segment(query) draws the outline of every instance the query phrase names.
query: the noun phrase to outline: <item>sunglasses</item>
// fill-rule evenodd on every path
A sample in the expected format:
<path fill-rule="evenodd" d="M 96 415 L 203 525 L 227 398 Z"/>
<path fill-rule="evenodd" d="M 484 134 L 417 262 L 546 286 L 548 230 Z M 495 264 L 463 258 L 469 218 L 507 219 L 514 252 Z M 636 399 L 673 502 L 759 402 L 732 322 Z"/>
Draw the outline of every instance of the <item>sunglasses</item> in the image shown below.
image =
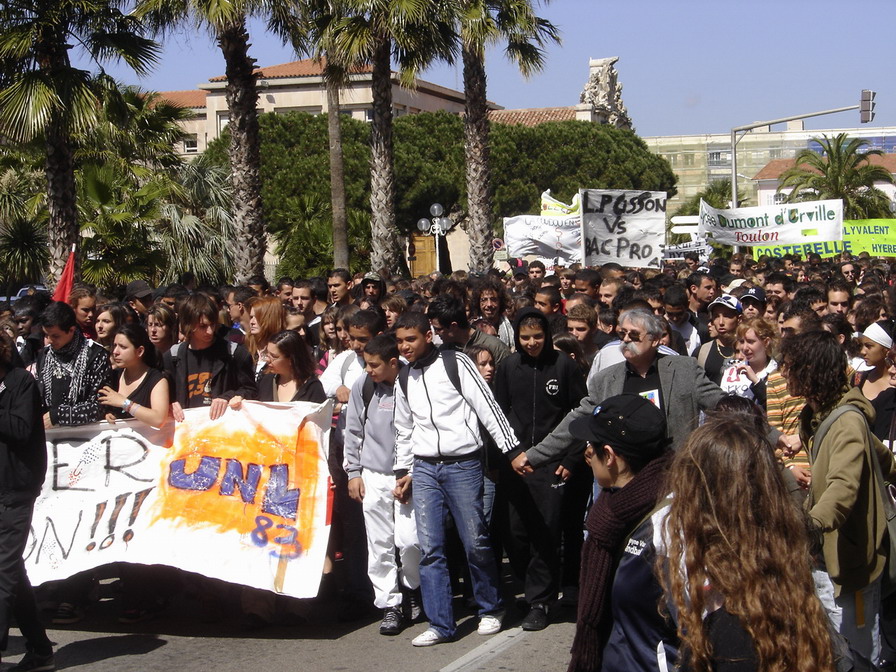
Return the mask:
<path fill-rule="evenodd" d="M 624 341 L 627 336 L 630 341 L 636 343 L 641 341 L 641 336 L 640 332 L 636 331 L 629 331 L 620 329 L 615 332 L 620 341 Z"/>

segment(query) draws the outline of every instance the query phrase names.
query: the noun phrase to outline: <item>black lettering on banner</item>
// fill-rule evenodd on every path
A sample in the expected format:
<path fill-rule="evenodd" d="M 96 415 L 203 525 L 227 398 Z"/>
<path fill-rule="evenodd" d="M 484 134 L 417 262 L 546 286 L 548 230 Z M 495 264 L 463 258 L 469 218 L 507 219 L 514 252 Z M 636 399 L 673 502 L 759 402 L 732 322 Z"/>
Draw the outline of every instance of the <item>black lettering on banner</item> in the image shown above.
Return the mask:
<path fill-rule="evenodd" d="M 603 217 L 602 220 L 606 228 L 611 234 L 624 233 L 626 232 L 626 222 L 618 215 L 612 223 L 609 217 Z"/>
<path fill-rule="evenodd" d="M 113 459 L 112 440 L 109 438 L 103 438 L 103 445 L 105 449 L 106 456 L 105 469 L 106 473 L 105 484 L 108 488 L 110 484 L 111 471 L 115 471 L 133 480 L 142 482 L 151 483 L 155 479 L 149 478 L 140 478 L 127 471 L 128 468 L 135 466 L 143 462 L 149 453 L 149 447 L 138 437 L 123 435 L 118 435 L 115 439 L 115 448 L 114 453 L 120 456 L 123 452 L 127 450 L 128 446 L 123 446 L 122 443 L 135 444 L 141 451 L 139 457 L 135 461 L 124 464 L 114 464 Z"/>
<path fill-rule="evenodd" d="M 52 453 L 53 457 L 52 474 L 52 488 L 54 491 L 67 490 L 71 490 L 89 492 L 94 490 L 91 488 L 82 488 L 66 485 L 60 482 L 60 472 L 61 468 L 71 466 L 69 463 L 60 462 L 59 447 L 60 442 L 69 443 L 70 440 L 63 439 L 58 442 L 52 440 Z"/>
<path fill-rule="evenodd" d="M 50 546 L 58 546 L 63 559 L 67 559 L 70 553 L 84 513 L 79 511 L 77 521 L 73 530 L 67 547 L 64 547 L 62 540 L 60 540 L 55 523 L 49 516 L 45 518 L 45 523 L 44 532 L 40 542 L 36 557 L 35 564 L 39 564 L 43 550 L 47 546 L 48 536 L 52 529 L 52 534 L 54 542 L 50 540 Z"/>

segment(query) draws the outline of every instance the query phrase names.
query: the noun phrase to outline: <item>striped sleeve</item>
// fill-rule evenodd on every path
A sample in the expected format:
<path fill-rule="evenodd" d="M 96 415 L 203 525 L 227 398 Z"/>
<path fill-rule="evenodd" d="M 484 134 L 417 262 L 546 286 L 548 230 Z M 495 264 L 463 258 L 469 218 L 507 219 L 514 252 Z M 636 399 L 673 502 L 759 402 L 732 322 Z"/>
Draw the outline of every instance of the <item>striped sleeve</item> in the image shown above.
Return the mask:
<path fill-rule="evenodd" d="M 493 394 L 471 360 L 464 353 L 457 352 L 456 356 L 461 387 L 465 401 L 471 406 L 482 424 L 487 430 L 495 441 L 500 450 L 505 453 L 515 449 L 519 442 L 512 429 L 509 422 L 497 402 Z"/>

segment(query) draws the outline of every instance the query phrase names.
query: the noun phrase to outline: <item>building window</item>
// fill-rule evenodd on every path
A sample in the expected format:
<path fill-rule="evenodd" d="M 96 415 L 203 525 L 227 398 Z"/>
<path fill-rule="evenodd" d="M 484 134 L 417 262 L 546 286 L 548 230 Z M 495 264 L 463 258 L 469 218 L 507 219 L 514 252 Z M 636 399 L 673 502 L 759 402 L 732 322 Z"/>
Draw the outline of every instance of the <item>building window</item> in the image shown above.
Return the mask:
<path fill-rule="evenodd" d="M 183 140 L 183 153 L 198 153 L 198 140 L 196 134 L 187 134 Z"/>
<path fill-rule="evenodd" d="M 229 123 L 229 113 L 218 113 L 218 129 L 219 135 L 226 128 Z"/>
<path fill-rule="evenodd" d="M 708 152 L 708 165 L 711 167 L 716 167 L 728 165 L 730 158 L 730 152 L 714 151 Z"/>
<path fill-rule="evenodd" d="M 773 201 L 774 205 L 779 205 L 785 203 L 788 196 L 788 194 L 779 192 L 774 194 Z"/>
<path fill-rule="evenodd" d="M 372 122 L 374 117 L 374 113 L 373 109 L 368 109 L 364 110 L 365 120 L 365 121 L 370 122 Z"/>

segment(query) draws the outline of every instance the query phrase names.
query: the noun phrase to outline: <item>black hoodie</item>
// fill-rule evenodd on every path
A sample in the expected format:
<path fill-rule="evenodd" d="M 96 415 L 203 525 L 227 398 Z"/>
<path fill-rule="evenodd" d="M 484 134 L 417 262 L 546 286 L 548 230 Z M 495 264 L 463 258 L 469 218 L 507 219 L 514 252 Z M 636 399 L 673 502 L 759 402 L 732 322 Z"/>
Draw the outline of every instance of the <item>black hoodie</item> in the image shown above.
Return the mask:
<path fill-rule="evenodd" d="M 571 409 L 577 408 L 587 393 L 585 377 L 580 367 L 567 355 L 554 349 L 548 320 L 538 309 L 526 308 L 518 313 L 514 323 L 514 336 L 516 352 L 501 362 L 495 374 L 495 397 L 508 419 L 520 443 L 518 450 L 507 456 L 512 460 L 516 454 L 537 444 L 555 428 Z M 520 342 L 520 322 L 527 317 L 534 317 L 538 319 L 545 333 L 545 344 L 537 358 L 527 355 Z M 570 468 L 581 459 L 583 445 L 573 444 L 562 460 L 564 466 Z"/>

